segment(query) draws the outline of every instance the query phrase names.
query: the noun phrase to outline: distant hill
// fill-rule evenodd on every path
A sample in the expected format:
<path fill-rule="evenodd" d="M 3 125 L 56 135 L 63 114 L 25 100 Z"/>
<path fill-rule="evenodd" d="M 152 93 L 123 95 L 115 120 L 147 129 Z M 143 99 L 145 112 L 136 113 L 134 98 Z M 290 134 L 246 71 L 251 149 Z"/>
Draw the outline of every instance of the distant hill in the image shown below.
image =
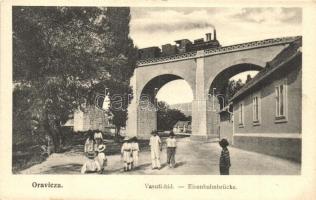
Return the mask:
<path fill-rule="evenodd" d="M 176 109 L 177 109 L 181 111 L 187 116 L 192 116 L 192 103 L 190 102 L 188 103 L 183 103 L 168 105 L 171 107 L 169 108 Z"/>

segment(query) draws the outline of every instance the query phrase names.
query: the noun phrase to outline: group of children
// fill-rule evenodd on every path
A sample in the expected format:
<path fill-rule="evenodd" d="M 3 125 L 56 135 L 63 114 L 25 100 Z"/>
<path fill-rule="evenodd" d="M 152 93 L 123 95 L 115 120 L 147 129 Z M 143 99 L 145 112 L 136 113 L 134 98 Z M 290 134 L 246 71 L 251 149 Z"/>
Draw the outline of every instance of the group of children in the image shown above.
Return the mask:
<path fill-rule="evenodd" d="M 84 164 L 81 169 L 81 173 L 85 174 L 90 173 L 103 173 L 105 166 L 107 166 L 107 159 L 105 153 L 106 146 L 103 142 L 102 132 L 96 132 L 94 133 L 90 131 L 87 139 L 84 146 L 84 152 L 88 160 Z M 135 168 L 138 164 L 138 160 L 139 146 L 136 137 L 131 138 L 125 137 L 124 142 L 121 149 L 121 153 L 122 159 L 124 163 L 124 171 L 129 171 Z"/>
<path fill-rule="evenodd" d="M 105 155 L 105 151 L 106 147 L 103 143 L 102 133 L 96 133 L 94 134 L 90 133 L 89 137 L 86 141 L 84 150 L 86 155 L 89 159 L 83 166 L 80 173 L 103 173 L 104 168 L 107 164 L 107 159 Z M 124 165 L 124 171 L 130 171 L 134 169 L 138 164 L 139 151 L 139 147 L 138 142 L 136 137 L 131 138 L 125 137 L 123 144 L 121 148 L 121 157 L 123 161 Z M 153 131 L 149 143 L 151 151 L 152 169 L 161 169 L 160 157 L 160 153 L 162 150 L 162 143 L 157 131 Z M 221 154 L 219 162 L 220 174 L 223 175 L 229 175 L 229 169 L 231 165 L 229 152 L 227 147 L 229 144 L 226 139 L 222 139 L 219 144 L 222 148 Z M 174 168 L 175 166 L 176 143 L 175 134 L 171 131 L 168 138 L 166 139 L 167 151 L 167 163 L 170 168 Z"/>
<path fill-rule="evenodd" d="M 88 159 L 84 164 L 81 169 L 81 173 L 85 174 L 86 173 L 103 173 L 105 166 L 107 166 L 107 159 L 105 155 L 105 152 L 106 146 L 103 142 L 103 137 L 101 132 L 96 132 L 94 133 L 90 131 L 89 136 L 86 141 L 85 144 L 84 148 L 84 152 Z"/>
<path fill-rule="evenodd" d="M 124 163 L 124 171 L 129 171 L 134 169 L 138 164 L 139 144 L 138 146 L 137 138 L 135 137 L 131 138 L 125 137 L 124 140 L 124 142 L 121 149 L 121 156 Z"/>

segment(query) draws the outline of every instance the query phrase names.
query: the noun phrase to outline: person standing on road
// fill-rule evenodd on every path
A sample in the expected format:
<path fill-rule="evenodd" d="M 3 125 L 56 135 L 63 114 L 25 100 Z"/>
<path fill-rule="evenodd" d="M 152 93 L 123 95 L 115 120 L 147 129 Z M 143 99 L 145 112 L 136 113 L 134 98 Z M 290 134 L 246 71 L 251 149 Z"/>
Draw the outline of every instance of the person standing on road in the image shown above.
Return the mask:
<path fill-rule="evenodd" d="M 157 131 L 152 131 L 152 135 L 150 139 L 150 143 L 149 144 L 151 148 L 151 153 L 152 165 L 152 169 L 160 169 L 161 165 L 160 162 L 160 152 L 162 149 L 160 137 L 158 135 Z"/>
<path fill-rule="evenodd" d="M 131 163 L 133 162 L 132 151 L 132 147 L 130 141 L 128 137 L 125 137 L 124 140 L 124 142 L 121 149 L 121 154 L 124 164 L 124 171 L 130 171 L 131 169 Z"/>
<path fill-rule="evenodd" d="M 229 151 L 227 147 L 229 144 L 227 140 L 226 139 L 222 139 L 219 143 L 219 144 L 222 148 L 220 159 L 220 175 L 229 175 L 229 169 L 231 165 Z"/>
<path fill-rule="evenodd" d="M 137 139 L 137 137 L 133 137 L 131 140 L 132 155 L 133 159 L 132 166 L 131 165 L 132 169 L 135 167 L 137 167 L 138 163 L 139 151 L 139 145 Z"/>
<path fill-rule="evenodd" d="M 167 145 L 167 164 L 168 164 L 170 168 L 174 168 L 175 166 L 175 160 L 176 146 L 176 142 L 175 135 L 172 130 L 169 135 L 169 139 L 168 137 L 166 141 Z"/>

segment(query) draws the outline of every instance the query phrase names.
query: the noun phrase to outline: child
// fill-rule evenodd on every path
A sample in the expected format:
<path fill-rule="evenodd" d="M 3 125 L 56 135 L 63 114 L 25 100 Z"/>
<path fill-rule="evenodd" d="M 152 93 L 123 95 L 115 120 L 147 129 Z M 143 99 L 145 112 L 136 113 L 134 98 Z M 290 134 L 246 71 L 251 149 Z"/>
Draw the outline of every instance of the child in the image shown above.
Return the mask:
<path fill-rule="evenodd" d="M 151 154 L 152 164 L 152 168 L 153 170 L 156 169 L 160 170 L 161 165 L 160 162 L 160 152 L 162 149 L 160 137 L 158 135 L 157 131 L 152 131 L 152 135 L 150 139 L 150 143 L 149 144 L 151 148 Z"/>
<path fill-rule="evenodd" d="M 139 148 L 139 146 L 137 141 L 137 137 L 133 137 L 131 140 L 131 144 L 132 152 L 133 161 L 131 165 L 131 167 L 132 169 L 138 165 Z"/>
<path fill-rule="evenodd" d="M 105 166 L 107 166 L 107 159 L 104 152 L 106 148 L 107 147 L 103 144 L 101 144 L 100 146 L 99 144 L 98 151 L 97 155 L 95 159 L 97 161 L 98 161 L 99 164 L 101 169 L 100 172 L 102 174 L 104 170 Z"/>
<path fill-rule="evenodd" d="M 175 166 L 175 161 L 176 145 L 176 141 L 174 133 L 171 130 L 169 137 L 166 141 L 167 145 L 167 162 L 170 168 L 174 168 Z"/>
<path fill-rule="evenodd" d="M 86 154 L 86 156 L 89 152 L 93 152 L 93 153 L 97 150 L 96 147 L 97 149 L 96 143 L 94 139 L 93 133 L 91 131 L 87 132 L 89 133 L 89 135 L 85 143 L 84 150 L 84 151 Z"/>
<path fill-rule="evenodd" d="M 82 174 L 91 173 L 96 173 L 100 171 L 101 169 L 101 168 L 98 162 L 94 160 L 95 156 L 95 154 L 91 152 L 90 151 L 87 155 L 87 156 L 89 160 L 85 162 L 83 166 L 82 167 L 81 172 Z"/>
<path fill-rule="evenodd" d="M 96 141 L 97 145 L 99 145 L 103 143 L 103 136 L 101 131 L 96 131 L 94 134 L 94 140 Z"/>
<path fill-rule="evenodd" d="M 125 137 L 124 140 L 124 142 L 121 149 L 121 155 L 124 162 L 124 171 L 130 171 L 131 169 L 131 163 L 133 162 L 132 151 L 131 145 L 130 141 L 128 137 Z"/>
<path fill-rule="evenodd" d="M 220 159 L 220 175 L 229 175 L 229 169 L 231 165 L 230 161 L 230 157 L 229 152 L 227 147 L 229 144 L 227 140 L 226 139 L 222 139 L 219 143 L 219 144 L 222 148 Z"/>

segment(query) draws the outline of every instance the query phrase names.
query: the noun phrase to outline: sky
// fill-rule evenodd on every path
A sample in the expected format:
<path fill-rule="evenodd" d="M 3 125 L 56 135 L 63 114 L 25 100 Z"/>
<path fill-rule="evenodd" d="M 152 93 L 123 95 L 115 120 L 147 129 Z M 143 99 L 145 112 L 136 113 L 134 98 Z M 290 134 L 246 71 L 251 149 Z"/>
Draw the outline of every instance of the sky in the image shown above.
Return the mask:
<path fill-rule="evenodd" d="M 174 44 L 174 41 L 180 39 L 188 39 L 192 40 L 205 37 L 205 33 L 212 32 L 215 26 L 217 33 L 217 38 L 222 46 L 272 38 L 290 36 L 302 35 L 302 10 L 299 8 L 283 8 L 279 7 L 257 8 L 197 8 L 174 8 L 168 7 L 164 8 L 132 7 L 131 12 L 130 35 L 137 47 L 142 48 L 153 46 L 158 46 L 169 43 Z M 186 102 L 192 101 L 193 96 L 190 88 L 186 82 L 182 80 L 178 80 L 168 83 L 160 89 L 157 95 L 158 100 L 163 100 L 170 104 Z M 235 79 L 245 79 L 246 73 L 235 77 Z"/>

